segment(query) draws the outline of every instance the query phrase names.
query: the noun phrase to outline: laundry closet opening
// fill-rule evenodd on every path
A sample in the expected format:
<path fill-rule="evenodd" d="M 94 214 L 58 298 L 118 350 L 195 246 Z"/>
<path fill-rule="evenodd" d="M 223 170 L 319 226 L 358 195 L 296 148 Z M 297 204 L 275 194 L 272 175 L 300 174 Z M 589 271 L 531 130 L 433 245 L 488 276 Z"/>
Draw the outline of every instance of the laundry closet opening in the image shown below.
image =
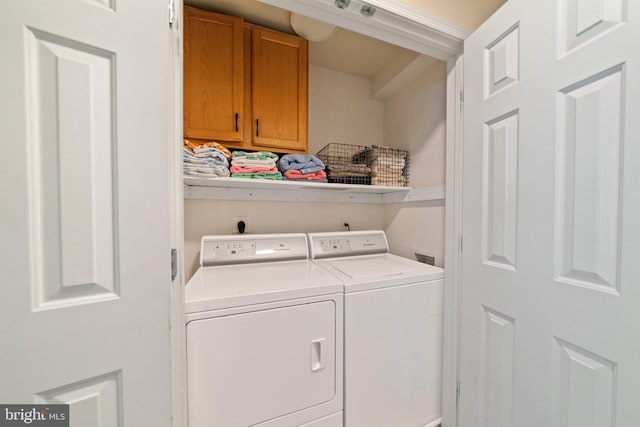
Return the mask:
<path fill-rule="evenodd" d="M 316 154 L 329 144 L 368 146 L 384 146 L 408 151 L 410 165 L 407 185 L 414 189 L 429 187 L 444 187 L 445 181 L 447 63 L 443 61 L 338 27 L 325 41 L 308 41 L 308 129 L 306 153 Z M 236 233 L 238 219 L 244 219 L 250 233 L 346 231 L 345 222 L 351 230 L 381 229 L 386 232 L 391 252 L 414 260 L 417 253 L 433 257 L 436 265 L 443 266 L 445 235 L 445 208 L 443 199 L 392 203 L 356 203 L 334 202 L 329 198 L 323 202 L 300 201 L 257 201 L 230 197 L 225 199 L 189 198 L 184 202 L 185 276 L 188 281 L 199 265 L 200 238 L 205 235 Z M 241 18 L 245 22 L 286 34 L 297 35 L 291 24 L 291 12 L 253 0 L 244 0 L 231 2 L 219 0 L 195 0 L 185 2 L 185 6 Z M 289 152 L 305 152 L 295 148 L 270 151 Z M 253 129 L 247 128 L 242 138 L 246 139 Z"/>

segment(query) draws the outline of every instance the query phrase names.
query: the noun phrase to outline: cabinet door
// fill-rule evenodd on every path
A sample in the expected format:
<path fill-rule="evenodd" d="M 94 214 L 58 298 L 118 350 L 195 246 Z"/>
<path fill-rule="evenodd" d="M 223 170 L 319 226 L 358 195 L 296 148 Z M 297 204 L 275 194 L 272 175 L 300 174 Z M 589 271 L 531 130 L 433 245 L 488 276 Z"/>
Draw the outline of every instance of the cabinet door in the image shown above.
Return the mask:
<path fill-rule="evenodd" d="M 243 19 L 204 11 L 185 6 L 184 51 L 184 133 L 186 137 L 206 139 L 216 139 L 224 141 L 242 141 L 243 97 Z"/>
<path fill-rule="evenodd" d="M 305 39 L 254 26 L 252 49 L 253 54 L 252 83 L 253 145 L 278 149 L 307 151 L 308 101 L 308 43 Z"/>

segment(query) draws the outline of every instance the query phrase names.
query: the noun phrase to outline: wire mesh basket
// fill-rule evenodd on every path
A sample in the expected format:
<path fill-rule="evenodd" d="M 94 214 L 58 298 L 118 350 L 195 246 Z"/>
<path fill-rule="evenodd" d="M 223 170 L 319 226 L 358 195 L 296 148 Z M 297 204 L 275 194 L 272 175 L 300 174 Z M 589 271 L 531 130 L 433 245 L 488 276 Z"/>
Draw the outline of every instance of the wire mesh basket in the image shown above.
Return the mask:
<path fill-rule="evenodd" d="M 341 143 L 329 143 L 315 154 L 325 165 L 327 173 L 328 182 L 334 183 L 353 184 L 367 185 L 371 184 L 371 169 L 365 164 L 358 161 L 358 156 L 366 150 L 367 146 Z"/>
<path fill-rule="evenodd" d="M 373 145 L 360 152 L 354 157 L 354 161 L 365 164 L 371 169 L 371 185 L 382 186 L 408 186 L 409 178 L 409 155 L 408 151 L 387 147 L 377 146 Z"/>

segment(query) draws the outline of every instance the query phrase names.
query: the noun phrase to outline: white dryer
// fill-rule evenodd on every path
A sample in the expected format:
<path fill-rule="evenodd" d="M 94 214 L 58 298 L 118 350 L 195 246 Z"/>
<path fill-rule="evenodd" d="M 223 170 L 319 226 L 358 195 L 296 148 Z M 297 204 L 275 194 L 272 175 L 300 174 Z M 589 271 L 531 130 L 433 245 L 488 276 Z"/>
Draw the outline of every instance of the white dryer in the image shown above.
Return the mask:
<path fill-rule="evenodd" d="M 345 386 L 344 417 L 346 427 L 406 427 L 423 426 L 436 422 L 441 415 L 443 269 L 391 254 L 383 231 L 355 231 L 332 233 L 309 233 L 310 256 L 316 263 L 334 274 L 344 283 L 345 295 L 344 328 Z"/>
<path fill-rule="evenodd" d="M 204 236 L 201 242 L 201 267 L 187 284 L 185 292 L 188 413 L 189 427 L 281 426 L 342 427 L 343 380 L 343 288 L 339 279 L 308 260 L 308 246 L 305 234 L 262 235 Z"/>

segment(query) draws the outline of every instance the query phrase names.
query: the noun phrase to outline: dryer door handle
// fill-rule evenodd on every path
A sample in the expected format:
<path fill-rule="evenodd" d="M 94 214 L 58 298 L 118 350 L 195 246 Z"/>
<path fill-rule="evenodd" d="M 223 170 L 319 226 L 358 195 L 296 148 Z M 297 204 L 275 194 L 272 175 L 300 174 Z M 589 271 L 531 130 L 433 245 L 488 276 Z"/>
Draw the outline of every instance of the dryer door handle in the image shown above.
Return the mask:
<path fill-rule="evenodd" d="M 314 372 L 320 371 L 324 369 L 325 365 L 323 361 L 323 346 L 326 338 L 320 338 L 311 341 L 310 351 L 311 353 L 311 371 Z"/>

